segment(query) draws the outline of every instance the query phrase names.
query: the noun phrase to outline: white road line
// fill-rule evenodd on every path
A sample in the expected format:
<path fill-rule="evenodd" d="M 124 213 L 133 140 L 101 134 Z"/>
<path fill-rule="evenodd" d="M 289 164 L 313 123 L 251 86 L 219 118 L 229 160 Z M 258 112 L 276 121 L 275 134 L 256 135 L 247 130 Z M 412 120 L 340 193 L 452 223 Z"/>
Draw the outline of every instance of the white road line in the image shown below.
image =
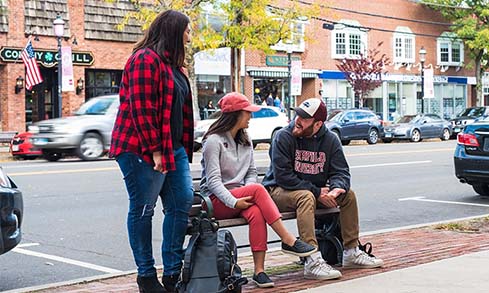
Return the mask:
<path fill-rule="evenodd" d="M 13 251 L 22 254 L 38 257 L 69 264 L 78 266 L 106 273 L 119 273 L 122 271 L 109 268 L 88 263 L 74 260 L 57 256 L 31 251 L 17 247 L 12 250 Z"/>
<path fill-rule="evenodd" d="M 41 244 L 37 243 L 22 243 L 20 244 L 16 247 L 21 248 L 30 247 L 34 246 L 38 246 Z"/>
<path fill-rule="evenodd" d="M 432 163 L 432 161 L 428 160 L 424 161 L 418 161 L 400 162 L 388 163 L 376 164 L 364 165 L 352 166 L 350 167 L 351 169 L 362 168 L 376 167 L 389 166 L 408 165 L 417 164 L 425 164 Z"/>
<path fill-rule="evenodd" d="M 400 201 L 405 201 L 409 200 L 416 201 L 430 202 L 437 203 L 442 203 L 460 205 L 474 206 L 483 207 L 489 207 L 489 205 L 487 204 L 468 203 L 466 202 L 447 201 L 441 200 L 435 200 L 427 199 L 423 197 L 413 197 L 411 198 L 407 198 L 397 199 Z"/>

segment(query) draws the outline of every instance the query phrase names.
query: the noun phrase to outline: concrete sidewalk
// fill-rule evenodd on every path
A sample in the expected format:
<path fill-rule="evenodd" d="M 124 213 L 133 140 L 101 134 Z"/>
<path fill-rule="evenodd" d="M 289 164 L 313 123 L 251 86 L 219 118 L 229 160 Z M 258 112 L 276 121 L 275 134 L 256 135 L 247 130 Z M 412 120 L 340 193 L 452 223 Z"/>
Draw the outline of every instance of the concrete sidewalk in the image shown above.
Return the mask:
<path fill-rule="evenodd" d="M 489 216 L 480 219 L 453 224 L 437 225 L 392 231 L 360 237 L 362 242 L 371 242 L 373 246 L 373 253 L 384 260 L 385 266 L 379 269 L 340 269 L 343 275 L 342 279 L 329 281 L 304 280 L 302 268 L 294 263 L 298 259 L 275 251 L 268 253 L 266 263 L 267 269 L 275 283 L 275 289 L 258 289 L 251 282 L 244 287 L 243 292 L 295 292 L 306 290 L 302 292 L 460 292 L 487 292 L 489 285 L 489 279 L 487 266 L 489 258 Z M 137 292 L 136 276 L 133 272 L 115 276 L 105 276 L 61 284 L 52 284 L 47 286 L 11 291 L 18 292 Z M 243 255 L 238 260 L 248 277 L 252 273 L 252 257 Z"/>

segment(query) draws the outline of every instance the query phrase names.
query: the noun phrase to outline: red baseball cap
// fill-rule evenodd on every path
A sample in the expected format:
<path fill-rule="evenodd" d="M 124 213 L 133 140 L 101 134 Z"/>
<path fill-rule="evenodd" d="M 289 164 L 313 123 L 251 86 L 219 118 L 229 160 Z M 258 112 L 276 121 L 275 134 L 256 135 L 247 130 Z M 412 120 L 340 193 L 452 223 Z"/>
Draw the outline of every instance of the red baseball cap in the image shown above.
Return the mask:
<path fill-rule="evenodd" d="M 219 101 L 218 104 L 222 112 L 222 113 L 226 113 L 244 110 L 250 112 L 255 112 L 260 110 L 260 107 L 256 106 L 257 105 L 252 105 L 246 96 L 240 93 L 236 92 L 231 92 L 222 97 Z"/>

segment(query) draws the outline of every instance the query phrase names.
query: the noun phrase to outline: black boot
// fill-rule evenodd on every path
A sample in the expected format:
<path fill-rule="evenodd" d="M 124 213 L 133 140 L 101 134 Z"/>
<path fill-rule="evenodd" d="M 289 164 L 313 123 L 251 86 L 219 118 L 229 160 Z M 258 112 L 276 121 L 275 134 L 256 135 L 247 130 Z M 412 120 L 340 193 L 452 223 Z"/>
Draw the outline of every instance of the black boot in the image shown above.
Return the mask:
<path fill-rule="evenodd" d="M 137 283 L 139 288 L 139 292 L 142 293 L 163 293 L 167 292 L 164 288 L 160 283 L 156 275 L 152 276 L 146 277 L 142 277 L 138 276 L 137 279 Z"/>
<path fill-rule="evenodd" d="M 176 290 L 176 286 L 179 280 L 179 275 L 173 275 L 167 276 L 163 275 L 162 280 L 162 282 L 167 292 L 177 292 Z"/>

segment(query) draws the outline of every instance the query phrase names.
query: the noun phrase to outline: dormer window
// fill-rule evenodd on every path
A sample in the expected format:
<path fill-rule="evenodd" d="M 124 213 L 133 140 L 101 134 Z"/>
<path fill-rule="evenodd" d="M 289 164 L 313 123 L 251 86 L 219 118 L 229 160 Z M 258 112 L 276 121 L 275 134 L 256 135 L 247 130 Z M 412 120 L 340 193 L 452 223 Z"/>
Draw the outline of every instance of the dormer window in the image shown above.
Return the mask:
<path fill-rule="evenodd" d="M 360 58 L 360 54 L 364 53 L 367 48 L 367 33 L 359 28 L 361 27 L 359 23 L 355 21 L 348 21 L 342 20 L 340 24 L 335 24 L 334 30 L 332 32 L 332 58 L 337 59 L 344 59 L 342 58 L 355 59 Z"/>
<path fill-rule="evenodd" d="M 437 39 L 437 65 L 448 66 L 461 66 L 464 60 L 464 49 L 462 41 L 458 39 L 456 39 L 454 33 L 443 33 L 441 37 Z"/>
<path fill-rule="evenodd" d="M 290 26 L 291 37 L 290 38 L 291 43 L 287 44 L 285 41 L 281 41 L 275 45 L 271 46 L 272 49 L 278 51 L 287 51 L 291 49 L 294 52 L 305 52 L 305 43 L 304 39 L 306 22 L 297 20 L 291 23 Z"/>
<path fill-rule="evenodd" d="M 394 63 L 415 63 L 415 38 L 411 30 L 407 27 L 397 27 L 396 32 L 393 36 L 393 45 L 394 55 L 393 53 L 394 58 L 393 59 Z"/>

